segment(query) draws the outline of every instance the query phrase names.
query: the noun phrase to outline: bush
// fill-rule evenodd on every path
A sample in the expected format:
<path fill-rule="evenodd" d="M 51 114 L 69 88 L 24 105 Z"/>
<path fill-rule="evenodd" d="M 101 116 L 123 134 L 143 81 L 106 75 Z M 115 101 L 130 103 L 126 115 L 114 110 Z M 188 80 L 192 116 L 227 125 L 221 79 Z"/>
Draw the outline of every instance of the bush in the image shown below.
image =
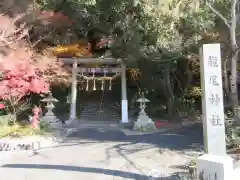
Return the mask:
<path fill-rule="evenodd" d="M 50 130 L 50 124 L 46 122 L 42 121 L 40 121 L 39 126 L 40 130 L 44 132 L 49 132 Z"/>
<path fill-rule="evenodd" d="M 12 125 L 8 125 L 0 126 L 0 138 L 3 137 L 19 137 L 32 135 L 39 134 L 43 134 L 43 132 L 42 131 L 33 129 L 30 125 L 25 125 L 16 124 Z"/>
<path fill-rule="evenodd" d="M 16 118 L 14 115 L 8 114 L 10 115 L 4 115 L 0 116 L 0 126 L 5 126 L 10 125 L 14 120 L 15 122 L 15 118 Z"/>

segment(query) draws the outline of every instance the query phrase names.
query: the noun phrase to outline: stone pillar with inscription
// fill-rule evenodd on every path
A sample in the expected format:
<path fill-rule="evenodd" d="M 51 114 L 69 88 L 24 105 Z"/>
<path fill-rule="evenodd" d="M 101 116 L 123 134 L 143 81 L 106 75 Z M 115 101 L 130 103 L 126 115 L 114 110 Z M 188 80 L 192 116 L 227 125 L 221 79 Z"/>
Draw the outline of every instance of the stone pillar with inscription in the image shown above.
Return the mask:
<path fill-rule="evenodd" d="M 197 162 L 197 168 L 198 180 L 206 179 L 211 180 L 231 180 L 233 172 L 233 160 L 226 153 L 225 130 L 223 98 L 222 80 L 221 59 L 221 55 L 220 44 L 204 44 L 200 51 L 201 82 L 202 96 L 202 103 L 203 131 L 205 152 L 206 154 L 200 157 Z"/>

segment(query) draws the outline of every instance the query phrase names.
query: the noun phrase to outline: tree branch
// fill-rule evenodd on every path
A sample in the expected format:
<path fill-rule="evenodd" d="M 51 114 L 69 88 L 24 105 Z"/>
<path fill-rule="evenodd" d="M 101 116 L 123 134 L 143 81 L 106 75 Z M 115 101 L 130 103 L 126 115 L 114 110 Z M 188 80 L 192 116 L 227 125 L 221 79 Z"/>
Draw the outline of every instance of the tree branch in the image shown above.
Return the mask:
<path fill-rule="evenodd" d="M 224 21 L 225 24 L 229 29 L 231 26 L 227 19 L 217 10 L 213 7 L 211 6 L 209 2 L 206 2 L 206 4 L 212 12 L 216 14 L 220 19 Z"/>
<path fill-rule="evenodd" d="M 37 41 L 32 44 L 32 47 L 36 47 L 40 42 L 46 38 L 51 36 L 54 32 L 54 30 L 52 31 L 46 35 L 42 37 L 40 35 L 40 37 Z"/>

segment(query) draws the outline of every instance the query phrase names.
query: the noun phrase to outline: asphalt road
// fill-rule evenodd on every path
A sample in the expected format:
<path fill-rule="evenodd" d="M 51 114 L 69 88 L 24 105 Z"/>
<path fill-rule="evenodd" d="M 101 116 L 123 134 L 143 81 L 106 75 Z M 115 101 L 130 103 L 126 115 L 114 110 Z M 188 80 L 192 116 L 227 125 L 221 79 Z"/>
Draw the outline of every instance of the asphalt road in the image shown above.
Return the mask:
<path fill-rule="evenodd" d="M 73 134 L 63 142 L 53 147 L 40 150 L 36 152 L 20 153 L 11 158 L 9 158 L 2 162 L 0 170 L 1 180 L 51 180 L 55 179 L 60 180 L 79 180 L 83 179 L 100 180 L 131 179 L 142 180 L 148 179 L 152 176 L 159 176 L 170 177 L 172 173 L 184 171 L 183 166 L 194 156 L 188 153 L 198 152 L 202 150 L 203 141 L 202 134 L 202 129 L 200 125 L 193 125 L 195 126 L 172 130 L 168 132 L 160 132 L 141 135 L 127 135 L 117 128 L 85 128 L 78 131 Z"/>

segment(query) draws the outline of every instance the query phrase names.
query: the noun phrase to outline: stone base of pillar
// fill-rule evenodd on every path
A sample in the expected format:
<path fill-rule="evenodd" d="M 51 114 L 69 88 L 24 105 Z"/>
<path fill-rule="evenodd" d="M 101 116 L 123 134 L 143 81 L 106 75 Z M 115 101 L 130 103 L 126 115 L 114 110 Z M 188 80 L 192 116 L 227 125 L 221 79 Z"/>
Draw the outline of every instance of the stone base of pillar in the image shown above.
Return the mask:
<path fill-rule="evenodd" d="M 217 180 L 235 180 L 233 176 L 234 173 L 233 160 L 232 158 L 226 155 L 227 156 L 219 156 L 207 154 L 204 155 L 198 158 L 197 163 L 197 179 L 199 180 L 203 180 L 207 179 L 212 180 L 210 179 Z"/>
<path fill-rule="evenodd" d="M 148 132 L 151 131 L 156 131 L 157 129 L 154 122 L 153 123 L 152 119 L 149 118 L 145 112 L 140 112 L 140 114 L 136 122 L 134 122 L 133 129 L 133 130 L 138 131 Z"/>
<path fill-rule="evenodd" d="M 72 124 L 77 122 L 77 119 L 75 118 L 71 118 L 64 123 L 66 124 Z"/>
<path fill-rule="evenodd" d="M 76 127 L 79 125 L 79 122 L 77 118 L 71 118 L 65 122 L 64 127 L 66 128 L 71 127 L 69 128 Z"/>

